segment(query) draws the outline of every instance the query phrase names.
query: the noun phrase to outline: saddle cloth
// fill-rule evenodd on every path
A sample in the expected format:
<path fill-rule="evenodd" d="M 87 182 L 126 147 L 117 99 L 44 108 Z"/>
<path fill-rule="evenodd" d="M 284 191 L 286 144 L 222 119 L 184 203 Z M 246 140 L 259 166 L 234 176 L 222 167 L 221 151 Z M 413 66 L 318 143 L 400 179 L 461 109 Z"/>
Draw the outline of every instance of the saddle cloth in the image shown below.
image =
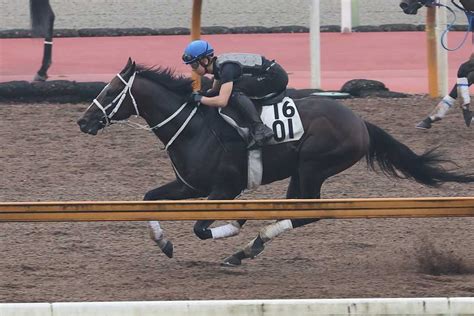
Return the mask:
<path fill-rule="evenodd" d="M 263 123 L 274 131 L 274 138 L 268 142 L 266 146 L 299 140 L 304 135 L 303 125 L 296 106 L 293 100 L 289 97 L 285 97 L 277 103 L 262 106 L 260 116 Z M 263 172 L 262 149 L 260 148 L 248 151 L 248 174 L 247 189 L 255 189 L 261 184 Z M 229 107 L 219 108 L 219 112 L 225 121 L 235 128 L 241 137 L 247 142 L 250 129 L 242 122 L 244 121 L 238 111 Z"/>

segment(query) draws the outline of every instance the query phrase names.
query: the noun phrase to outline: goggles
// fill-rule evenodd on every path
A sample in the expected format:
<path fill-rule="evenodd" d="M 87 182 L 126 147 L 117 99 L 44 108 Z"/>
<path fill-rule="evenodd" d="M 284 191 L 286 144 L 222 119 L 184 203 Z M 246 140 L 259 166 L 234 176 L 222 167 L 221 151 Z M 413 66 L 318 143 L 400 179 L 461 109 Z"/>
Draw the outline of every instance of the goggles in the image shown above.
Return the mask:
<path fill-rule="evenodd" d="M 183 62 L 186 64 L 190 64 L 194 62 L 197 62 L 199 58 L 199 56 L 194 56 L 187 54 L 183 54 L 182 57 Z"/>

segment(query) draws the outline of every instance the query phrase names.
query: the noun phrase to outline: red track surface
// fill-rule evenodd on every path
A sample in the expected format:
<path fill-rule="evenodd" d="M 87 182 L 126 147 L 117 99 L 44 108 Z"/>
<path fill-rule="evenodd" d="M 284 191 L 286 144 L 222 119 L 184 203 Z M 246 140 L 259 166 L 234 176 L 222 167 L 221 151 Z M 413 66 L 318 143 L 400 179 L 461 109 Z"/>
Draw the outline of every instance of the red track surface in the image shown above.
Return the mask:
<path fill-rule="evenodd" d="M 360 78 L 379 80 L 385 83 L 389 90 L 413 93 L 427 93 L 426 36 L 424 32 L 378 32 L 374 33 L 353 33 L 349 34 L 321 33 L 322 88 L 328 90 L 338 90 L 347 80 Z M 189 68 L 182 64 L 180 59 L 183 49 L 189 40 L 189 36 L 145 36 L 141 37 L 100 37 L 78 38 L 58 38 L 54 40 L 53 63 L 49 72 L 51 80 L 100 81 L 109 81 L 122 67 L 130 55 L 138 63 L 150 65 L 161 65 L 170 67 L 178 72 L 189 73 Z M 251 34 L 209 35 L 202 38 L 211 41 L 217 53 L 230 52 L 256 52 L 275 59 L 286 68 L 290 75 L 290 87 L 299 88 L 310 88 L 309 33 L 301 34 Z M 0 39 L 0 82 L 19 80 L 31 80 L 41 63 L 43 45 L 41 39 Z M 449 67 L 450 85 L 455 82 L 456 73 L 460 64 L 468 59 L 472 50 L 472 46 L 469 40 L 460 50 L 449 53 Z M 453 32 L 449 34 L 452 45 L 461 41 L 465 33 Z"/>

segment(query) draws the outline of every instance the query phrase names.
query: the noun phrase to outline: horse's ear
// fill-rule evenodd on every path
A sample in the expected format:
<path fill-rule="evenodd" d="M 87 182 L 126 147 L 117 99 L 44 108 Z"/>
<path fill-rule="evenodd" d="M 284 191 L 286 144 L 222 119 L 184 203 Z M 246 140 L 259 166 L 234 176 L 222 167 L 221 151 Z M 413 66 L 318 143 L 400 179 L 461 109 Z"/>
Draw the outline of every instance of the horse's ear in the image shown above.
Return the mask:
<path fill-rule="evenodd" d="M 122 74 L 124 78 L 128 78 L 132 76 L 135 72 L 136 66 L 135 62 L 132 62 L 124 71 Z"/>
<path fill-rule="evenodd" d="M 132 62 L 133 64 L 131 57 L 129 57 L 127 63 L 124 68 L 119 72 L 122 74 L 123 74 L 128 70 L 131 65 L 132 67 Z"/>

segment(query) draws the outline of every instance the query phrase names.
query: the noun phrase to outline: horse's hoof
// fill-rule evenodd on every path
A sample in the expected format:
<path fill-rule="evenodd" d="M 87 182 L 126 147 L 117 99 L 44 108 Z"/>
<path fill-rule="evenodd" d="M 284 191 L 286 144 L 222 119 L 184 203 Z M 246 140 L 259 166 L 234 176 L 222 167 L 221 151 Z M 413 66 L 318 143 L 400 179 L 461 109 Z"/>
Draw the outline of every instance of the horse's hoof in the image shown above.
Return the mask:
<path fill-rule="evenodd" d="M 224 259 L 223 263 L 221 263 L 222 266 L 229 267 L 235 267 L 240 266 L 242 262 L 241 259 L 238 258 L 232 255 L 233 256 L 227 257 L 229 258 Z"/>
<path fill-rule="evenodd" d="M 173 244 L 169 241 L 168 240 L 163 248 L 161 248 L 162 251 L 167 257 L 172 258 L 173 256 L 173 252 L 174 248 Z"/>
<path fill-rule="evenodd" d="M 430 129 L 432 126 L 432 122 L 430 118 L 429 117 L 425 119 L 417 124 L 416 127 L 418 129 L 424 129 L 422 130 Z"/>
<path fill-rule="evenodd" d="M 47 80 L 48 78 L 47 74 L 46 76 L 45 74 L 44 76 L 37 73 L 34 77 L 33 81 L 39 82 L 43 82 Z"/>
<path fill-rule="evenodd" d="M 473 112 L 467 109 L 463 109 L 463 117 L 465 121 L 466 126 L 469 127 L 473 119 Z"/>
<path fill-rule="evenodd" d="M 249 258 L 253 259 L 261 253 L 264 249 L 265 248 L 263 240 L 259 237 L 257 237 L 252 243 L 251 245 L 247 246 L 245 250 L 244 251 L 246 257 Z"/>

